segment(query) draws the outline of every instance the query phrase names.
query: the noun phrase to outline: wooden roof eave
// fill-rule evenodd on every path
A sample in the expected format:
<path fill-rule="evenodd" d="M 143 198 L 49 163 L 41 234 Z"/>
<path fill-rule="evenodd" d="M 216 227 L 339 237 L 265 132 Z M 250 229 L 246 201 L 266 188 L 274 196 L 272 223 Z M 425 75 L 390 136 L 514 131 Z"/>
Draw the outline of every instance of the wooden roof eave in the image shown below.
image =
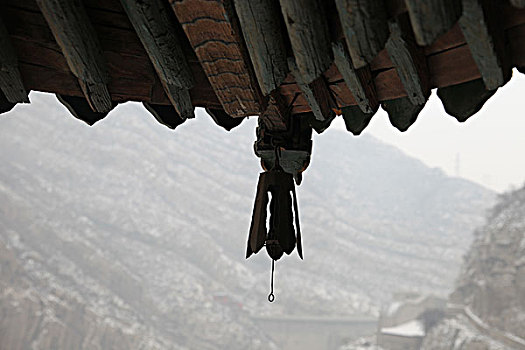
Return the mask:
<path fill-rule="evenodd" d="M 409 0 L 387 0 L 382 8 L 380 0 L 368 2 L 345 0 L 324 1 L 310 0 L 300 6 L 293 0 L 280 0 L 278 8 L 275 1 L 261 0 L 248 4 L 267 11 L 265 16 L 255 16 L 245 2 L 227 0 L 210 3 L 204 0 L 146 0 L 156 6 L 148 9 L 133 8 L 134 1 L 122 1 L 83 0 L 87 21 L 93 26 L 73 36 L 92 36 L 88 44 L 76 44 L 68 27 L 51 18 L 31 0 L 5 0 L 0 7 L 18 65 L 20 79 L 11 78 L 7 81 L 21 84 L 24 91 L 35 90 L 54 92 L 66 96 L 84 97 L 95 109 L 106 110 L 117 103 L 131 100 L 142 101 L 152 106 L 172 105 L 172 111 L 183 118 L 192 117 L 195 105 L 217 111 L 224 110 L 231 118 L 257 114 L 277 129 L 286 127 L 286 114 L 313 112 L 318 120 L 329 120 L 331 112 L 343 113 L 348 128 L 358 135 L 367 124 L 380 101 L 391 113 L 403 111 L 407 114 L 390 117 L 400 130 L 406 129 L 423 106 L 432 88 L 447 88 L 438 94 L 449 111 L 461 110 L 461 121 L 488 98 L 491 91 L 508 81 L 512 67 L 525 68 L 525 10 L 519 0 L 510 0 L 515 9 L 506 3 L 496 10 L 489 8 L 491 1 L 480 0 L 431 0 L 432 6 L 451 4 L 442 15 L 431 19 L 436 26 L 427 33 L 423 21 L 429 14 L 417 9 L 421 2 Z M 108 90 L 111 106 L 102 97 L 100 106 L 84 86 L 87 78 L 97 77 L 98 85 Z M 455 87 L 464 94 L 469 88 L 477 98 L 470 105 L 453 107 L 459 102 L 448 98 Z M 92 58 L 79 68 L 70 46 L 90 51 Z M 376 13 L 378 18 L 387 18 L 389 25 L 376 25 L 364 13 Z M 154 32 L 162 33 L 164 28 L 173 37 L 157 41 Z M 39 1 L 41 8 L 43 3 L 63 6 L 64 0 Z M 456 23 L 458 1 L 462 8 L 460 21 Z M 174 61 L 168 62 L 170 52 L 178 52 Z M 357 41 L 348 40 L 348 32 L 357 35 Z M 479 78 L 483 81 L 485 91 L 476 82 Z M 0 88 L 6 91 L 0 75 Z M 145 25 L 148 33 L 140 32 Z M 385 40 L 385 27 L 389 38 Z M 309 31 L 316 35 L 303 35 Z"/>

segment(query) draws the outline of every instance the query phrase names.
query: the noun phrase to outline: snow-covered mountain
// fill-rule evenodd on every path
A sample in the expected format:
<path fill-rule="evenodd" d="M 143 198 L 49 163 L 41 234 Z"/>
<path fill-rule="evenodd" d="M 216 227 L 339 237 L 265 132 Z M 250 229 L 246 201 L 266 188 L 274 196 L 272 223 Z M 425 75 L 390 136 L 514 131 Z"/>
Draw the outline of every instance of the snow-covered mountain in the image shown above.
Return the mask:
<path fill-rule="evenodd" d="M 369 136 L 356 137 L 339 130 L 329 130 L 314 139 L 314 157 L 298 190 L 305 261 L 300 261 L 295 254 L 276 263 L 276 302 L 269 305 L 265 298 L 269 290 L 270 260 L 263 254 L 244 260 L 245 249 L 260 161 L 252 154 L 256 119 L 247 120 L 229 134 L 219 128 L 202 112 L 172 132 L 156 123 L 138 104 L 122 105 L 91 129 L 73 118 L 48 95 L 33 94 L 31 106 L 20 106 L 0 119 L 0 342 L 10 349 L 86 348 L 119 349 L 266 349 L 275 347 L 253 322 L 249 315 L 376 315 L 380 305 L 395 291 L 410 290 L 446 295 L 451 290 L 462 255 L 472 240 L 471 230 L 482 222 L 484 210 L 493 203 L 494 193 L 468 181 L 450 177 Z"/>
<path fill-rule="evenodd" d="M 432 350 L 436 349 L 451 350 L 471 349 L 477 346 L 488 350 L 509 349 L 525 349 L 525 187 L 500 195 L 497 203 L 487 217 L 487 221 L 475 234 L 475 239 L 467 254 L 457 282 L 457 288 L 451 296 L 451 302 L 455 305 L 466 306 L 467 313 L 442 321 L 425 339 L 424 349 Z"/>

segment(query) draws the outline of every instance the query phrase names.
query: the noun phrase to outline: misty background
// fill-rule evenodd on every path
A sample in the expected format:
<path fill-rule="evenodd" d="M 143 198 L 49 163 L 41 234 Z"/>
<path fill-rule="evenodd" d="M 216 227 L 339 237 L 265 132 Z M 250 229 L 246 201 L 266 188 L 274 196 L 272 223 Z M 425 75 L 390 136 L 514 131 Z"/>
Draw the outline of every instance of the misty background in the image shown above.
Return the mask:
<path fill-rule="evenodd" d="M 249 118 L 229 134 L 215 125 L 203 111 L 173 131 L 158 124 L 139 104 L 129 103 L 117 107 L 109 116 L 91 128 L 70 116 L 51 94 L 31 93 L 31 105 L 18 107 L 1 117 L 0 130 L 0 344 L 7 349 L 265 349 L 282 347 L 277 336 L 260 322 L 277 322 L 285 317 L 301 320 L 354 320 L 363 325 L 378 317 L 394 293 L 405 292 L 436 295 L 446 299 L 454 289 L 463 259 L 474 239 L 473 230 L 484 224 L 486 211 L 496 203 L 495 191 L 463 178 L 454 177 L 413 157 L 374 136 L 381 133 L 372 125 L 371 132 L 357 138 L 336 126 L 314 137 L 313 159 L 298 190 L 305 261 L 300 261 L 295 252 L 276 263 L 275 303 L 267 303 L 270 284 L 270 260 L 263 252 L 247 260 L 243 259 L 258 175 L 261 170 L 252 148 L 255 137 L 256 118 Z M 374 333 L 376 326 L 370 326 L 367 334 L 349 333 L 347 340 Z M 426 108 L 414 127 L 428 119 Z M 450 119 L 443 112 L 431 118 Z"/>

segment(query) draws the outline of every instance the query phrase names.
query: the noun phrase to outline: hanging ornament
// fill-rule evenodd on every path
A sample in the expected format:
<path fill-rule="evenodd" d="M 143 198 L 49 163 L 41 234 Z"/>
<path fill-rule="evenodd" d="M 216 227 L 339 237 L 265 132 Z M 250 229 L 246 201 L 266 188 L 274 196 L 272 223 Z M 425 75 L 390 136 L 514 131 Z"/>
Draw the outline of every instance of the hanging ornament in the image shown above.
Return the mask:
<path fill-rule="evenodd" d="M 291 254 L 297 245 L 298 254 L 302 259 L 302 252 L 301 237 L 298 213 L 297 199 L 294 182 L 292 174 L 284 172 L 279 163 L 279 148 L 276 148 L 275 162 L 274 167 L 270 170 L 260 174 L 250 230 L 249 235 L 247 253 L 246 258 L 257 252 L 264 246 L 266 246 L 266 251 L 272 260 L 278 260 L 282 257 L 284 253 Z M 270 215 L 269 220 L 269 227 L 267 227 L 267 214 L 268 202 Z M 295 229 L 294 226 L 294 217 L 295 219 Z"/>
<path fill-rule="evenodd" d="M 246 258 L 257 253 L 264 247 L 272 261 L 271 292 L 267 299 L 272 303 L 275 298 L 273 291 L 273 281 L 275 261 L 279 260 L 284 254 L 290 255 L 297 246 L 298 257 L 303 257 L 297 198 L 294 181 L 299 184 L 302 178 L 301 174 L 309 164 L 311 148 L 311 127 L 303 123 L 297 117 L 288 130 L 280 133 L 269 133 L 262 123 L 257 130 L 258 139 L 255 144 L 255 152 L 261 159 L 261 164 L 265 172 L 260 174 L 257 189 L 251 224 L 248 239 Z M 282 167 L 284 162 L 286 168 Z"/>

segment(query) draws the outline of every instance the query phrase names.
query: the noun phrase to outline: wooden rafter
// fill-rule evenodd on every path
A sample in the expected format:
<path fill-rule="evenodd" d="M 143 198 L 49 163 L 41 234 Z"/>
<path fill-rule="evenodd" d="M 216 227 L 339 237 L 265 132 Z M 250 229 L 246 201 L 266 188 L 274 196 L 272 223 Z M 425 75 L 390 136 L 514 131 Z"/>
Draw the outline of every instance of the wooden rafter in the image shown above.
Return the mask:
<path fill-rule="evenodd" d="M 450 115 L 456 118 L 459 122 L 463 122 L 480 110 L 488 99 L 494 95 L 497 89 L 489 90 L 488 91 L 482 79 L 477 79 L 472 81 L 437 89 L 437 94 L 442 102 L 446 112 Z"/>
<path fill-rule="evenodd" d="M 387 10 L 383 0 L 336 0 L 335 2 L 343 31 L 352 61 L 355 68 L 362 68 L 372 61 L 376 56 L 384 47 L 389 35 L 389 31 L 387 21 Z"/>
<path fill-rule="evenodd" d="M 1 89 L 0 92 L 0 114 L 6 113 L 16 106 L 16 103 L 9 102 Z"/>
<path fill-rule="evenodd" d="M 350 106 L 342 108 L 342 115 L 345 123 L 346 129 L 356 136 L 361 134 L 362 131 L 367 127 L 375 113 L 375 112 L 366 113 L 361 110 L 358 106 Z"/>
<path fill-rule="evenodd" d="M 173 17 L 168 6 L 161 0 L 145 0 L 141 1 L 129 0 L 120 0 L 158 75 L 168 97 L 180 117 L 184 119 L 194 117 L 194 109 L 190 97 L 189 90 L 194 84 L 194 80 L 179 40 Z"/>
<path fill-rule="evenodd" d="M 29 102 L 28 95 L 24 86 L 18 66 L 18 59 L 10 39 L 6 28 L 1 18 L 0 19 L 0 91 L 4 96 L 7 102 L 12 103 Z"/>
<path fill-rule="evenodd" d="M 297 68 L 303 83 L 308 84 L 321 76 L 324 71 L 328 69 L 332 61 L 329 32 L 322 1 L 318 0 L 304 0 L 300 1 L 290 0 L 280 0 L 282 13 L 285 21 Z"/>
<path fill-rule="evenodd" d="M 89 104 L 94 111 L 103 113 L 111 110 L 112 103 L 107 84 L 109 80 L 108 70 L 97 35 L 89 19 L 83 4 L 80 0 L 36 0 L 50 28 L 66 59 L 71 72 L 77 77 L 81 88 Z"/>
<path fill-rule="evenodd" d="M 409 100 L 415 105 L 424 104 L 430 95 L 430 82 L 426 58 L 423 51 L 418 47 L 410 36 L 406 21 L 404 17 L 399 17 L 389 23 L 390 31 L 390 37 L 386 44 L 386 48 L 399 77 L 405 89 Z"/>
<path fill-rule="evenodd" d="M 463 0 L 463 14 L 459 21 L 460 26 L 470 49 L 473 58 L 480 72 L 486 87 L 489 90 L 495 89 L 505 84 L 511 78 L 511 68 L 510 61 L 505 53 L 504 34 L 500 19 L 502 8 L 499 2 L 480 0 Z"/>
<path fill-rule="evenodd" d="M 346 52 L 343 44 L 339 42 L 340 43 L 333 43 L 332 46 L 334 57 L 334 61 L 345 82 L 352 93 L 359 107 L 365 113 L 369 113 L 377 111 L 379 104 L 373 83 L 371 73 L 369 67 L 364 67 L 359 70 L 354 69 L 350 58 Z"/>
<path fill-rule="evenodd" d="M 431 44 L 441 35 L 448 31 L 457 21 L 461 15 L 461 0 L 405 0 L 405 2 L 413 28 L 417 43 L 422 46 L 426 46 Z"/>
<path fill-rule="evenodd" d="M 161 105 L 149 103 L 144 102 L 143 104 L 146 109 L 159 123 L 164 125 L 171 129 L 174 129 L 186 121 L 186 119 L 181 117 L 175 109 L 175 107 L 171 105 Z"/>
<path fill-rule="evenodd" d="M 58 101 L 67 108 L 70 113 L 76 118 L 82 121 L 91 126 L 93 125 L 107 116 L 108 112 L 97 112 L 92 110 L 88 102 L 84 97 L 68 96 L 64 95 L 56 94 Z"/>
<path fill-rule="evenodd" d="M 279 5 L 275 1 L 269 0 L 254 0 L 250 1 L 238 0 L 234 2 L 240 22 L 244 38 L 259 85 L 264 95 L 268 95 L 274 90 L 279 87 L 286 77 L 289 71 L 287 64 L 286 50 L 281 21 L 281 15 Z"/>
<path fill-rule="evenodd" d="M 420 112 L 424 108 L 424 104 L 415 104 L 407 97 L 403 97 L 396 99 L 383 101 L 381 104 L 382 108 L 388 113 L 389 119 L 392 125 L 402 132 L 406 131 L 416 120 Z"/>
<path fill-rule="evenodd" d="M 238 29 L 234 12 L 230 1 L 182 0 L 183 1 L 170 0 L 171 5 L 193 49 L 226 113 L 233 117 L 243 117 L 249 115 L 256 115 L 262 113 L 261 102 L 261 94 L 251 70 L 251 66 Z"/>
<path fill-rule="evenodd" d="M 298 85 L 309 105 L 313 114 L 317 120 L 323 121 L 331 118 L 333 113 L 332 108 L 336 108 L 336 105 L 324 77 L 322 76 L 309 83 L 302 80 L 302 76 L 295 62 L 291 57 L 288 61 L 288 65 Z"/>

